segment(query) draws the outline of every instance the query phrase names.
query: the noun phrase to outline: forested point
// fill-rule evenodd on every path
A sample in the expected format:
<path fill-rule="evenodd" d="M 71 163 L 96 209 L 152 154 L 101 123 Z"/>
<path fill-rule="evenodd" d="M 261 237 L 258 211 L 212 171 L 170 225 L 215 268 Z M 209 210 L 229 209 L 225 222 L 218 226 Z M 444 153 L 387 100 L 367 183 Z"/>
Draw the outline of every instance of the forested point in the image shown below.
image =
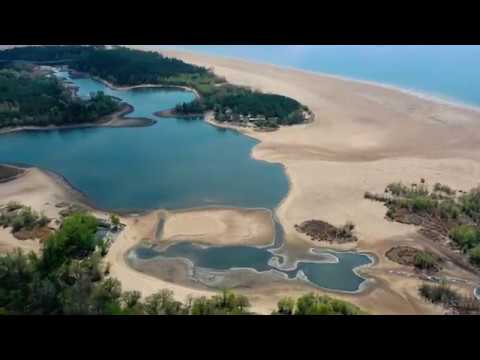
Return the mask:
<path fill-rule="evenodd" d="M 28 64 L 14 64 L 0 68 L 0 127 L 40 126 L 41 127 L 52 125 L 60 126 L 93 122 L 104 116 L 119 110 L 120 106 L 119 102 L 113 98 L 105 95 L 101 92 L 95 94 L 87 100 L 81 99 L 73 94 L 71 90 L 64 86 L 57 78 L 38 71 L 35 67 Z"/>
<path fill-rule="evenodd" d="M 297 124 L 310 120 L 312 115 L 308 109 L 297 101 L 288 97 L 272 94 L 266 94 L 244 87 L 231 85 L 208 69 L 183 62 L 177 59 L 165 57 L 156 52 L 141 51 L 120 47 L 107 48 L 103 46 L 34 46 L 9 49 L 0 52 L 0 62 L 19 61 L 27 61 L 42 64 L 48 64 L 67 65 L 71 69 L 98 77 L 118 86 L 131 86 L 145 84 L 156 84 L 191 87 L 201 96 L 195 101 L 178 105 L 174 110 L 178 114 L 186 115 L 203 113 L 207 111 L 214 111 L 216 120 L 220 122 L 231 122 L 241 125 L 262 128 L 274 129 L 282 125 L 290 125 Z"/>

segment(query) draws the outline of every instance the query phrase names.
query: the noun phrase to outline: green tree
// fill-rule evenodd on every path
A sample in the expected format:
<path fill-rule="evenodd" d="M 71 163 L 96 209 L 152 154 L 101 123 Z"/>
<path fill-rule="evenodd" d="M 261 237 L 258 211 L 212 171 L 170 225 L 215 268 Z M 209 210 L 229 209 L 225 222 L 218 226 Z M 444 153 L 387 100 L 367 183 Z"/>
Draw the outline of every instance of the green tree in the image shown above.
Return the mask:
<path fill-rule="evenodd" d="M 50 271 L 57 268 L 69 259 L 76 258 L 82 258 L 94 251 L 97 241 L 95 234 L 97 229 L 98 223 L 96 218 L 88 214 L 82 213 L 76 213 L 66 218 L 58 231 L 49 237 L 45 244 L 43 249 L 42 266 L 44 271 Z"/>
<path fill-rule="evenodd" d="M 480 245 L 477 245 L 468 252 L 470 262 L 475 265 L 475 266 L 480 267 Z"/>

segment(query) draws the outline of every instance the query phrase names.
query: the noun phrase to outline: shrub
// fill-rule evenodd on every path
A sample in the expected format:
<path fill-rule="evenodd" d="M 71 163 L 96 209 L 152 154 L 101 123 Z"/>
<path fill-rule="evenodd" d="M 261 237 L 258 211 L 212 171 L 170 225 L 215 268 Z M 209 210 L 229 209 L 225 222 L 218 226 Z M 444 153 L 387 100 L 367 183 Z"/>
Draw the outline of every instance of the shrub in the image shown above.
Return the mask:
<path fill-rule="evenodd" d="M 469 257 L 469 261 L 473 264 L 478 267 L 480 267 L 480 245 L 478 245 L 471 249 L 470 249 L 468 253 Z"/>
<path fill-rule="evenodd" d="M 392 195 L 397 196 L 404 196 L 408 194 L 409 192 L 409 188 L 401 183 L 402 182 L 396 182 L 398 183 L 393 183 L 388 185 L 386 189 L 386 191 L 391 193 Z"/>
<path fill-rule="evenodd" d="M 17 202 L 13 201 L 12 201 L 8 203 L 7 202 L 6 209 L 9 211 L 13 211 L 21 209 L 23 206 Z"/>
<path fill-rule="evenodd" d="M 431 254 L 427 252 L 421 251 L 415 255 L 414 262 L 416 268 L 427 270 L 433 270 L 437 269 L 438 265 L 438 262 L 436 258 Z"/>
<path fill-rule="evenodd" d="M 445 220 L 454 219 L 452 220 L 457 220 L 461 212 L 461 211 L 460 207 L 456 204 L 456 202 L 450 199 L 448 199 L 443 201 L 438 204 L 438 211 L 441 218 Z"/>
<path fill-rule="evenodd" d="M 478 228 L 472 225 L 468 225 L 464 224 L 465 225 L 460 225 L 456 226 L 450 230 L 449 235 L 452 240 L 456 243 L 465 251 L 470 249 L 474 247 L 480 243 L 480 232 Z"/>
<path fill-rule="evenodd" d="M 294 314 L 295 306 L 295 300 L 291 298 L 287 297 L 280 300 L 277 305 L 277 311 L 273 313 L 275 314 L 284 315 L 292 315 Z"/>
<path fill-rule="evenodd" d="M 296 309 L 294 313 L 296 315 L 357 315 L 366 314 L 361 309 L 354 305 L 340 300 L 330 298 L 329 296 L 321 296 L 310 293 L 299 298 L 296 303 Z"/>
<path fill-rule="evenodd" d="M 114 214 L 111 214 L 110 216 L 110 220 L 114 228 L 117 229 L 120 224 L 120 220 L 118 216 Z"/>
<path fill-rule="evenodd" d="M 203 297 L 193 300 L 191 308 L 191 315 L 234 315 L 247 314 L 250 306 L 249 300 L 244 296 L 235 294 L 225 289 L 220 295 L 216 295 L 209 299 Z"/>
<path fill-rule="evenodd" d="M 443 185 L 439 183 L 436 183 L 433 190 L 436 192 L 441 192 L 445 194 L 450 196 L 455 195 L 456 192 L 448 186 L 447 185 Z"/>
<path fill-rule="evenodd" d="M 436 286 L 434 285 L 423 284 L 420 288 L 419 291 L 422 296 L 431 302 L 435 304 L 441 304 L 449 306 L 454 306 L 458 303 L 460 296 L 456 292 L 451 289 L 445 284 L 441 284 Z"/>
<path fill-rule="evenodd" d="M 415 212 L 431 212 L 435 209 L 436 205 L 436 201 L 426 196 L 416 196 L 411 199 L 411 200 L 409 204 L 411 206 L 411 210 Z"/>
<path fill-rule="evenodd" d="M 97 241 L 95 235 L 97 228 L 97 219 L 89 214 L 81 213 L 77 213 L 66 218 L 59 230 L 48 238 L 44 245 L 42 262 L 44 271 L 48 271 L 57 268 L 69 259 L 76 258 L 81 258 L 85 257 L 94 251 Z"/>
<path fill-rule="evenodd" d="M 38 220 L 37 221 L 37 225 L 41 227 L 48 225 L 50 223 L 50 219 L 43 214 L 42 214 Z"/>
<path fill-rule="evenodd" d="M 181 303 L 175 300 L 173 296 L 173 291 L 164 289 L 146 298 L 144 306 L 146 314 L 151 315 L 174 315 L 186 313 Z"/>
<path fill-rule="evenodd" d="M 459 200 L 463 211 L 467 216 L 471 217 L 474 221 L 478 222 L 480 219 L 480 187 L 472 189 L 469 193 L 462 195 Z"/>

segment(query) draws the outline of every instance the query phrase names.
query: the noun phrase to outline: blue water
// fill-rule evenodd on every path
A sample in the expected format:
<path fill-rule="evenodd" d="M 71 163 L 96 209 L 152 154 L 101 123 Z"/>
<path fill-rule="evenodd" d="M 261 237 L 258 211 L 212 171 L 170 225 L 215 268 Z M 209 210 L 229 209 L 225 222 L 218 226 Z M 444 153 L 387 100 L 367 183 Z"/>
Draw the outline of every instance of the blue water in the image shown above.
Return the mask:
<path fill-rule="evenodd" d="M 26 163 L 59 173 L 90 198 L 101 208 L 131 210 L 159 208 L 183 208 L 216 205 L 275 208 L 288 191 L 288 182 L 281 165 L 253 160 L 249 154 L 257 142 L 234 131 L 217 129 L 202 121 L 169 118 L 157 119 L 158 123 L 152 126 L 140 128 L 98 128 L 37 132 L 24 132 L 0 136 L 0 163 Z M 128 91 L 115 91 L 91 79 L 73 79 L 74 83 L 80 87 L 79 95 L 85 96 L 99 90 L 122 99 L 135 107 L 135 111 L 130 115 L 155 119 L 154 112 L 171 108 L 179 103 L 194 100 L 194 95 L 189 92 L 147 88 Z"/>
<path fill-rule="evenodd" d="M 0 163 L 23 163 L 54 171 L 62 175 L 99 207 L 106 209 L 139 210 L 158 208 L 174 209 L 212 205 L 219 205 L 249 208 L 259 207 L 274 209 L 288 193 L 288 182 L 281 165 L 253 160 L 249 154 L 257 142 L 234 131 L 215 128 L 200 120 L 158 119 L 156 125 L 140 128 L 97 128 L 13 133 L 0 136 Z M 183 243 L 168 247 L 163 255 L 169 257 L 181 257 L 189 259 L 198 267 L 219 270 L 227 270 L 231 268 L 253 268 L 261 272 L 271 270 L 269 262 L 273 255 L 269 250 L 246 246 L 202 248 L 188 243 Z M 114 91 L 91 78 L 70 80 L 79 88 L 79 95 L 85 97 L 100 90 L 134 106 L 135 111 L 130 115 L 154 119 L 153 112 L 173 108 L 176 104 L 193 100 L 195 96 L 191 92 L 153 88 L 147 88 L 124 91 Z M 364 254 L 339 254 L 339 264 L 300 262 L 295 269 L 283 273 L 293 279 L 301 269 L 308 279 L 318 286 L 347 291 L 356 291 L 364 280 L 352 271 L 357 267 L 371 262 Z M 135 250 L 138 257 L 152 257 L 151 250 L 140 247 Z M 274 248 L 280 247 L 284 239 L 279 235 L 275 240 Z M 277 235 L 282 232 L 277 223 Z M 64 72 L 60 77 L 69 78 Z"/>
<path fill-rule="evenodd" d="M 400 45 L 384 46 L 362 45 L 343 46 L 325 45 L 286 45 L 276 46 L 270 45 L 214 46 L 193 45 L 189 46 L 174 46 L 174 48 L 208 53 L 215 55 L 248 59 L 256 61 L 343 76 L 351 78 L 372 81 L 401 87 L 409 90 L 413 90 L 466 104 L 480 106 L 480 46 L 441 45 Z M 170 46 L 153 46 L 157 48 L 167 48 Z"/>
<path fill-rule="evenodd" d="M 358 253 L 326 251 L 318 255 L 318 262 L 300 261 L 292 270 L 284 270 L 280 267 L 270 266 L 270 261 L 274 255 L 268 249 L 245 246 L 201 247 L 189 242 L 182 242 L 170 246 L 161 252 L 154 249 L 141 246 L 134 250 L 136 257 L 143 260 L 154 260 L 159 257 L 168 258 L 186 258 L 198 267 L 220 271 L 227 270 L 231 268 L 245 268 L 254 269 L 259 272 L 275 270 L 284 274 L 290 279 L 296 278 L 301 270 L 308 281 L 322 288 L 334 289 L 349 292 L 357 292 L 365 279 L 355 274 L 354 269 L 371 263 L 371 259 L 367 255 Z M 338 262 L 327 261 L 326 256 L 337 258 Z"/>

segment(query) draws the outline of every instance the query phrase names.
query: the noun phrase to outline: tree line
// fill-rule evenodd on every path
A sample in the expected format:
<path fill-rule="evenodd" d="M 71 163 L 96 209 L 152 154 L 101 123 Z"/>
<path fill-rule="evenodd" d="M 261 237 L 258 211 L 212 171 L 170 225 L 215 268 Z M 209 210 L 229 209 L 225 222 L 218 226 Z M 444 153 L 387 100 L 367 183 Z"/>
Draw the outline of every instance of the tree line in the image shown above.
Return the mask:
<path fill-rule="evenodd" d="M 101 92 L 95 94 L 87 100 L 81 99 L 73 95 L 61 82 L 53 76 L 49 77 L 44 74 L 35 73 L 31 67 L 25 66 L 14 66 L 0 70 L 0 127 L 66 125 L 93 122 L 104 116 L 119 110 L 120 106 L 119 102 L 113 98 Z"/>
<path fill-rule="evenodd" d="M 202 113 L 206 111 L 214 111 L 217 120 L 223 122 L 230 122 L 249 121 L 248 117 L 255 120 L 255 124 L 259 127 L 276 128 L 281 125 L 290 125 L 305 122 L 304 112 L 309 110 L 295 100 L 287 97 L 274 94 L 266 94 L 244 87 L 231 85 L 208 69 L 183 62 L 177 59 L 165 57 L 158 53 L 118 47 L 108 49 L 102 46 L 36 46 L 9 49 L 0 52 L 0 61 L 24 60 L 34 62 L 56 61 L 62 64 L 62 60 L 72 69 L 90 74 L 101 78 L 119 86 L 141 85 L 147 83 L 190 87 L 194 89 L 200 94 L 200 98 L 190 103 L 179 104 L 174 110 L 183 115 Z"/>

